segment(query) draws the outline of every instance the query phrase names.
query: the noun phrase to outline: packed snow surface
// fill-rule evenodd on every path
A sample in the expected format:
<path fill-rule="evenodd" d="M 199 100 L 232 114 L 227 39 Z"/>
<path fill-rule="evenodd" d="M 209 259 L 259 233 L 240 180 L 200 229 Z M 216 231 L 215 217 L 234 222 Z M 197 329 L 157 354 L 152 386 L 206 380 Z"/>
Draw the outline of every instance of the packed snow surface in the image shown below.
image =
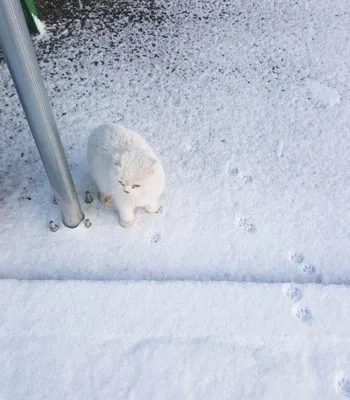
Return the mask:
<path fill-rule="evenodd" d="M 168 283 L 142 282 L 138 283 L 94 282 L 21 282 L 2 280 L 0 284 L 0 355 L 0 399 L 5 400 L 36 400 L 57 399 L 88 400 L 93 399 L 116 400 L 249 400 L 301 399 L 306 400 L 339 400 L 350 397 L 350 288 L 344 286 L 260 284 L 238 283 Z"/>
<path fill-rule="evenodd" d="M 346 0 L 272 1 L 97 1 L 86 0 L 64 8 L 64 16 L 58 17 L 53 8 L 43 33 L 33 41 L 85 216 L 92 222 L 89 229 L 83 224 L 72 230 L 64 226 L 6 65 L 0 58 L 0 256 L 0 284 L 0 400 L 110 400 L 332 400 L 350 398 L 350 287 L 350 227 L 350 81 L 349 8 Z M 119 226 L 115 209 L 101 206 L 86 165 L 86 141 L 91 128 L 108 121 L 119 122 L 145 136 L 163 162 L 168 179 L 161 213 L 153 216 L 140 212 L 135 225 L 127 231 Z M 88 189 L 95 200 L 89 205 L 83 200 Z M 60 227 L 55 233 L 49 230 L 50 219 Z M 39 281 L 14 281 L 5 278 L 35 279 Z"/>

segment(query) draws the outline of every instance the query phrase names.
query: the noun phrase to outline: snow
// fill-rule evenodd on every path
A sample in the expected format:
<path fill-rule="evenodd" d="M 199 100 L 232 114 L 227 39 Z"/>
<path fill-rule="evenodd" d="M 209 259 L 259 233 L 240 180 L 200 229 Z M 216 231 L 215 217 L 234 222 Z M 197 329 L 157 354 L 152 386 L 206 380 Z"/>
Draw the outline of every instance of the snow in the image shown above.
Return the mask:
<path fill-rule="evenodd" d="M 1 169 L 2 194 L 0 238 L 4 248 L 0 269 L 1 276 L 9 278 L 100 279 L 179 279 L 284 282 L 292 280 L 301 282 L 348 283 L 350 279 L 349 214 L 350 179 L 348 155 L 349 145 L 349 25 L 344 0 L 324 0 L 289 4 L 258 2 L 203 2 L 189 3 L 157 2 L 157 8 L 149 10 L 143 3 L 129 5 L 139 18 L 120 15 L 110 24 L 99 15 L 100 8 L 91 9 L 85 22 L 78 20 L 49 27 L 47 36 L 35 44 L 81 202 L 87 189 L 96 199 L 91 205 L 83 204 L 84 212 L 93 224 L 88 231 L 83 224 L 73 232 L 62 226 L 58 209 L 52 202 L 51 191 L 5 65 L 0 66 L 0 85 L 5 88 L 0 95 L 2 148 Z M 89 130 L 105 121 L 118 121 L 144 135 L 163 161 L 168 176 L 163 214 L 156 216 L 140 215 L 136 225 L 129 232 L 119 227 L 117 213 L 98 204 L 85 162 L 86 142 Z M 290 262 L 289 252 L 301 253 L 317 270 L 317 274 L 309 273 Z M 61 225 L 55 235 L 47 229 L 50 219 Z"/>
<path fill-rule="evenodd" d="M 64 226 L 8 71 L 0 56 L 0 327 L 0 400 L 75 399 L 203 399 L 334 399 L 350 397 L 350 246 L 350 181 L 349 164 L 350 136 L 350 74 L 349 17 L 346 0 L 311 0 L 307 2 L 206 1 L 104 2 L 83 4 L 78 14 L 46 24 L 46 30 L 34 43 L 83 210 L 91 225 L 70 229 Z M 115 209 L 99 205 L 85 161 L 86 141 L 91 128 L 105 121 L 118 121 L 145 136 L 162 160 L 168 177 L 162 212 L 154 217 L 140 212 L 136 224 L 128 231 L 119 226 Z M 83 200 L 88 189 L 95 200 L 89 205 Z M 48 228 L 51 219 L 60 227 L 55 233 Z"/>
<path fill-rule="evenodd" d="M 6 88 L 0 101 L 6 113 L 0 122 L 5 136 L 6 156 L 1 160 L 5 190 L 2 211 L 2 239 L 18 242 L 14 222 L 20 217 L 28 221 L 25 236 L 20 232 L 22 252 L 8 251 L 1 266 L 1 276 L 27 278 L 170 279 L 225 279 L 271 281 L 306 280 L 289 261 L 287 254 L 292 249 L 303 253 L 322 273 L 322 282 L 340 282 L 349 281 L 349 208 L 349 182 L 347 150 L 349 144 L 348 83 L 344 48 L 348 43 L 346 18 L 340 14 L 342 2 L 335 3 L 333 12 L 340 16 L 330 18 L 327 32 L 316 24 L 311 35 L 306 35 L 302 25 L 310 19 L 321 20 L 329 10 L 323 2 L 315 4 L 311 13 L 308 5 L 300 5 L 298 9 L 267 9 L 263 8 L 228 6 L 227 15 L 238 15 L 234 25 L 231 18 L 222 18 L 219 7 L 201 4 L 185 13 L 184 6 L 169 5 L 165 12 L 175 20 L 156 27 L 146 22 L 127 25 L 123 30 L 102 28 L 99 32 L 84 30 L 79 38 L 74 35 L 67 37 L 54 52 L 44 55 L 41 63 L 80 196 L 92 186 L 85 164 L 86 137 L 92 127 L 103 121 L 118 119 L 145 135 L 160 154 L 166 167 L 168 188 L 164 203 L 164 214 L 155 218 L 142 217 L 130 233 L 119 228 L 115 214 L 95 203 L 84 210 L 94 226 L 88 233 L 82 227 L 72 233 L 63 228 L 54 236 L 45 229 L 50 218 L 59 221 L 59 211 L 51 204 L 50 191 L 27 126 L 14 99 L 5 107 L 14 91 L 3 65 L 1 76 Z M 120 40 L 111 51 L 104 42 Z M 60 261 L 48 267 L 46 261 L 49 256 Z M 195 20 L 195 15 L 210 15 L 210 19 Z M 12 134 L 22 128 L 22 136 Z M 338 101 L 337 91 L 343 95 Z"/>
<path fill-rule="evenodd" d="M 1 323 L 0 328 L 0 361 L 3 368 L 0 377 L 0 398 L 5 400 L 20 399 L 138 399 L 149 400 L 166 399 L 267 399 L 338 399 L 349 397 L 350 367 L 350 324 L 350 288 L 344 286 L 302 285 L 293 287 L 302 292 L 303 298 L 295 303 L 286 293 L 284 285 L 279 284 L 160 282 L 119 283 L 115 282 L 20 282 L 3 280 L 0 284 Z M 312 319 L 305 321 L 293 312 L 293 305 L 299 303 L 302 311 L 306 306 L 312 311 Z"/>

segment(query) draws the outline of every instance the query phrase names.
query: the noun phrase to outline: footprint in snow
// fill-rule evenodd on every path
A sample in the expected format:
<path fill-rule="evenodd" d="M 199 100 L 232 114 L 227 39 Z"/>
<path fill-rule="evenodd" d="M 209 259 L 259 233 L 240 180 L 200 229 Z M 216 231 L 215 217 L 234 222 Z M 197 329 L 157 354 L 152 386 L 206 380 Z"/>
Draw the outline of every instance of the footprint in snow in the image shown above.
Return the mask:
<path fill-rule="evenodd" d="M 254 180 L 253 179 L 251 175 L 242 175 L 241 180 L 242 178 L 242 181 L 246 184 L 250 183 Z"/>
<path fill-rule="evenodd" d="M 236 222 L 238 227 L 239 227 L 245 230 L 246 232 L 253 233 L 257 230 L 256 229 L 255 225 L 251 223 L 246 219 L 242 217 L 237 217 Z"/>
<path fill-rule="evenodd" d="M 302 299 L 303 295 L 302 290 L 298 287 L 292 284 L 286 284 L 288 285 L 284 285 L 283 290 L 284 293 L 291 301 L 296 302 Z"/>
<path fill-rule="evenodd" d="M 320 273 L 317 268 L 313 265 L 308 263 L 302 263 L 300 266 L 300 270 L 302 275 L 304 276 L 307 281 L 311 281 L 316 283 L 320 283 L 322 281 L 322 277 Z"/>
<path fill-rule="evenodd" d="M 313 265 L 312 264 L 305 261 L 303 254 L 296 252 L 290 252 L 289 255 L 289 259 L 291 263 L 296 265 L 299 269 L 299 273 L 302 278 L 303 281 L 309 282 L 320 283 L 322 280 L 322 276 L 319 270 Z"/>
<path fill-rule="evenodd" d="M 248 184 L 254 181 L 252 176 L 248 174 L 244 174 L 240 172 L 238 168 L 234 165 L 233 164 L 229 164 L 227 168 L 227 174 L 230 176 L 235 177 L 239 176 L 243 182 L 243 183 Z"/>
<path fill-rule="evenodd" d="M 229 175 L 234 177 L 238 176 L 239 172 L 238 168 L 234 166 L 230 165 L 229 165 L 227 169 L 228 176 Z"/>
<path fill-rule="evenodd" d="M 335 389 L 338 394 L 349 398 L 350 396 L 350 377 L 347 377 L 342 373 L 337 375 L 335 379 Z"/>
<path fill-rule="evenodd" d="M 155 232 L 151 231 L 153 232 L 148 232 L 146 235 L 146 239 L 148 243 L 158 243 L 161 239 L 161 234 L 159 232 L 153 231 Z"/>
<path fill-rule="evenodd" d="M 310 310 L 307 306 L 301 305 L 300 306 L 298 302 L 293 308 L 292 311 L 295 317 L 301 321 L 302 322 L 310 322 L 312 319 L 312 314 Z"/>
<path fill-rule="evenodd" d="M 295 264 L 301 264 L 303 262 L 304 258 L 303 254 L 295 252 L 290 252 L 289 254 L 289 258 L 292 263 Z"/>

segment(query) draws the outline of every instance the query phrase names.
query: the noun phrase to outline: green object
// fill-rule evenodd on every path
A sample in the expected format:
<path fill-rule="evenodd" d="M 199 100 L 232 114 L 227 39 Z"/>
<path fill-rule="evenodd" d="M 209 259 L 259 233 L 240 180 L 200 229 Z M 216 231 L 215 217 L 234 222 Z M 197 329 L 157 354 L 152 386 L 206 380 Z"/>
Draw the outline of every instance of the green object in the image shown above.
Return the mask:
<path fill-rule="evenodd" d="M 34 0 L 21 0 L 22 9 L 23 9 L 26 21 L 29 29 L 31 33 L 35 34 L 39 34 L 40 32 L 36 24 L 35 20 L 33 16 L 38 17 L 37 9 L 36 9 L 35 5 Z"/>

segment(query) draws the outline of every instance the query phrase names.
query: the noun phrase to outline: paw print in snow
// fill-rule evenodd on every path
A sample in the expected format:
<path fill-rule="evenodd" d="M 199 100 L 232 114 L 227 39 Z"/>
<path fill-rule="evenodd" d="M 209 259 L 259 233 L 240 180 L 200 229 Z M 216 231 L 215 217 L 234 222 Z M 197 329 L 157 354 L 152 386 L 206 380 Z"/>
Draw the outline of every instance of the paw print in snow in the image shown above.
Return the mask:
<path fill-rule="evenodd" d="M 244 227 L 245 223 L 246 223 L 246 219 L 245 219 L 241 217 L 237 217 L 237 225 L 240 227 Z"/>
<path fill-rule="evenodd" d="M 290 255 L 290 261 L 295 264 L 301 264 L 303 262 L 304 258 L 304 257 L 301 253 L 291 252 Z"/>
<path fill-rule="evenodd" d="M 158 232 L 151 232 L 147 234 L 146 238 L 149 243 L 158 243 L 161 239 L 161 234 Z"/>
<path fill-rule="evenodd" d="M 245 184 L 250 183 L 254 180 L 253 179 L 251 175 L 244 175 L 243 174 L 242 179 Z"/>
<path fill-rule="evenodd" d="M 312 315 L 310 309 L 306 306 L 299 306 L 297 303 L 293 309 L 293 312 L 296 317 L 297 318 L 301 321 L 303 322 L 307 322 L 311 320 L 312 319 Z"/>
<path fill-rule="evenodd" d="M 287 285 L 282 289 L 287 297 L 294 302 L 296 302 L 302 299 L 303 295 L 302 290 L 299 288 L 291 284 Z"/>
<path fill-rule="evenodd" d="M 236 176 L 240 173 L 239 172 L 238 168 L 237 168 L 233 166 L 229 166 L 227 170 L 228 174 L 235 177 Z"/>
<path fill-rule="evenodd" d="M 346 376 L 340 375 L 342 376 L 337 377 L 335 381 L 335 388 L 338 393 L 338 394 L 342 395 L 346 397 L 350 397 L 350 379 L 345 377 Z"/>
<path fill-rule="evenodd" d="M 316 275 L 317 273 L 316 267 L 310 264 L 304 264 L 301 268 L 302 272 L 307 275 L 312 276 Z"/>
<path fill-rule="evenodd" d="M 256 227 L 246 219 L 241 217 L 238 217 L 237 220 L 237 225 L 241 228 L 242 228 L 246 231 L 250 233 L 252 233 L 256 231 Z"/>
<path fill-rule="evenodd" d="M 250 223 L 247 223 L 244 228 L 247 232 L 252 233 L 256 231 L 256 229 L 254 225 Z"/>
<path fill-rule="evenodd" d="M 239 169 L 235 166 L 231 164 L 229 166 L 228 164 L 227 171 L 228 175 L 235 177 L 239 176 L 243 183 L 247 184 L 252 182 L 253 181 L 253 177 L 252 176 L 248 174 L 244 174 L 240 173 Z"/>
<path fill-rule="evenodd" d="M 315 266 L 311 264 L 307 263 L 301 265 L 300 269 L 305 278 L 314 282 L 321 282 L 322 278 L 321 275 Z"/>

